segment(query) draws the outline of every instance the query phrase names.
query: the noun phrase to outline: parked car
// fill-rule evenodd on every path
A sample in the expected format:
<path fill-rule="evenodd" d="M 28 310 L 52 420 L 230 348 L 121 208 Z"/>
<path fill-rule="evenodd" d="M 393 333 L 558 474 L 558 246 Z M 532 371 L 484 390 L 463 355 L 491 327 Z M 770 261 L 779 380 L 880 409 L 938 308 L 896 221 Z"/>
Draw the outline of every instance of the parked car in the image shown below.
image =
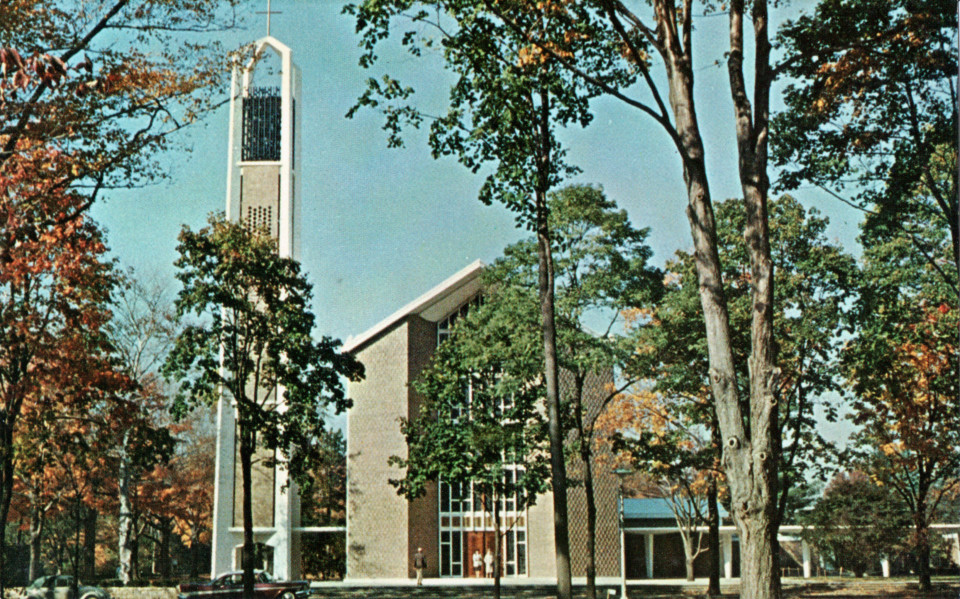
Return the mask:
<path fill-rule="evenodd" d="M 38 578 L 25 588 L 22 595 L 23 599 L 74 599 L 72 591 L 74 577 L 65 575 L 51 575 Z M 109 599 L 109 594 L 100 587 L 84 585 L 77 580 L 78 592 L 77 599 Z"/>
<path fill-rule="evenodd" d="M 243 587 L 242 578 L 242 571 L 225 573 L 209 581 L 190 583 L 180 584 L 178 599 L 241 599 Z M 309 583 L 305 581 L 277 581 L 266 571 L 255 571 L 254 595 L 256 599 L 305 599 L 309 593 Z"/>

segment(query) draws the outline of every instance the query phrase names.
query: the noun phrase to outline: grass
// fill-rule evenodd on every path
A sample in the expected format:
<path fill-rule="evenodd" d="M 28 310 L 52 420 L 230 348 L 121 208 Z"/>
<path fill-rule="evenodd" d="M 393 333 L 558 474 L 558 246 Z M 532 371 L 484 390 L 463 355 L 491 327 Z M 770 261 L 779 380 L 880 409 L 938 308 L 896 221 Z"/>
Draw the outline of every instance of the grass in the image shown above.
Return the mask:
<path fill-rule="evenodd" d="M 907 599 L 957 599 L 960 592 L 960 579 L 954 576 L 934 579 L 934 590 L 929 593 L 919 593 L 915 579 L 870 579 L 828 578 L 811 579 L 794 584 L 796 578 L 784 586 L 783 599 L 868 599 L 872 598 Z M 490 587 L 426 587 L 364 588 L 335 588 L 315 589 L 312 597 L 318 599 L 356 599 L 369 597 L 375 599 L 490 599 L 494 590 Z M 627 599 L 690 599 L 694 597 L 705 597 L 705 587 L 630 586 Z M 554 587 L 511 587 L 502 588 L 501 599 L 556 599 Z M 736 587 L 724 585 L 722 599 L 738 599 Z M 598 588 L 597 599 L 613 599 L 618 595 L 608 595 L 609 586 Z M 574 599 L 586 599 L 583 587 L 574 587 Z"/>

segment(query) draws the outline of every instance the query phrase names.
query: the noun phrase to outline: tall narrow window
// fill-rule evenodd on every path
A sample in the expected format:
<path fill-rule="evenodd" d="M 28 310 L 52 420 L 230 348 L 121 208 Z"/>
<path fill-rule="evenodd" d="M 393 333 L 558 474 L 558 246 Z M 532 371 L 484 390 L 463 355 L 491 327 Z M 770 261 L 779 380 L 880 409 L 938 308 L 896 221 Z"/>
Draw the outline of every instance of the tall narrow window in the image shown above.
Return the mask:
<path fill-rule="evenodd" d="M 281 127 L 281 100 L 280 89 L 276 87 L 256 87 L 249 90 L 249 95 L 242 100 L 243 121 L 242 126 L 242 161 L 280 161 Z"/>

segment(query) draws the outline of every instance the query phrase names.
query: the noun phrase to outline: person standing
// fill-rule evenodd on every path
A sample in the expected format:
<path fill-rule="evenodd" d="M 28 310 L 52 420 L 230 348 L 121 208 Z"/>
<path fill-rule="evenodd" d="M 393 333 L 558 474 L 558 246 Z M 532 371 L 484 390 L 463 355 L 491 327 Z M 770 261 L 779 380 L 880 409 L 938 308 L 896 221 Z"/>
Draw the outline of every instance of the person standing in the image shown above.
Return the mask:
<path fill-rule="evenodd" d="M 416 552 L 413 557 L 414 561 L 414 567 L 416 571 L 417 582 L 417 586 L 422 586 L 423 571 L 427 566 L 426 557 L 421 547 L 418 547 Z"/>
<path fill-rule="evenodd" d="M 486 573 L 486 577 L 493 577 L 494 575 L 493 569 L 494 563 L 494 557 L 492 551 L 488 548 L 484 558 Z"/>
<path fill-rule="evenodd" d="M 475 577 L 481 577 L 482 573 L 482 569 L 483 559 L 479 550 L 475 550 L 472 556 L 472 561 Z"/>

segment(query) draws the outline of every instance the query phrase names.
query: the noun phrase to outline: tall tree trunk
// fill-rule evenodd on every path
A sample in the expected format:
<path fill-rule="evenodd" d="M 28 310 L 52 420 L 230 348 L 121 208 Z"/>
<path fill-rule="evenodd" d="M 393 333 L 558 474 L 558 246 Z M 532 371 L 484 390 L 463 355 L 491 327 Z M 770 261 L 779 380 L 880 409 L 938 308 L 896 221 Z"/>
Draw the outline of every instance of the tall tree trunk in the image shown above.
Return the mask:
<path fill-rule="evenodd" d="M 546 402 L 547 406 L 554 516 L 555 558 L 556 562 L 558 599 L 571 599 L 571 569 L 569 545 L 567 499 L 567 483 L 564 452 L 564 437 L 560 414 L 559 385 L 559 371 L 557 359 L 555 314 L 554 298 L 555 294 L 554 267 L 548 218 L 547 197 L 550 170 L 549 99 L 547 92 L 540 91 L 540 137 L 538 163 L 538 185 L 534 195 L 535 202 L 538 255 L 538 283 L 544 347 Z"/>
<path fill-rule="evenodd" d="M 691 582 L 695 580 L 695 571 L 694 566 L 695 558 L 691 556 L 691 553 L 688 548 L 685 552 L 685 568 L 686 580 Z"/>
<path fill-rule="evenodd" d="M 708 555 L 709 569 L 708 596 L 717 596 L 721 595 L 720 584 L 720 539 L 719 530 L 720 522 L 718 500 L 718 487 L 716 478 L 712 477 L 708 491 L 707 498 L 708 515 L 707 519 L 708 529 Z"/>
<path fill-rule="evenodd" d="M 918 588 L 920 592 L 928 592 L 932 590 L 932 585 L 930 567 L 930 563 L 931 549 L 929 528 L 926 516 L 926 507 L 925 500 L 920 500 L 917 504 L 917 508 L 914 517 L 914 523 L 916 539 L 916 551 L 918 582 Z"/>
<path fill-rule="evenodd" d="M 243 532 L 242 566 L 243 572 L 243 599 L 254 599 L 255 544 L 253 534 L 252 499 L 252 460 L 255 439 L 252 432 L 246 429 L 250 428 L 243 425 L 241 420 L 241 440 L 240 451 L 242 478 L 242 510 Z"/>
<path fill-rule="evenodd" d="M 596 529 L 597 511 L 594 490 L 593 474 L 591 461 L 592 457 L 591 453 L 588 449 L 585 453 L 584 472 L 584 486 L 586 505 L 587 526 L 586 583 L 586 594 L 588 599 L 596 599 Z"/>
<path fill-rule="evenodd" d="M 658 39 L 667 72 L 670 102 L 676 130 L 675 142 L 681 153 L 689 203 L 687 213 L 691 228 L 708 349 L 709 377 L 723 443 L 723 464 L 729 483 L 733 513 L 741 539 L 741 598 L 746 599 L 780 599 L 776 512 L 777 458 L 772 440 L 776 425 L 776 411 L 772 393 L 775 381 L 772 335 L 772 273 L 766 224 L 766 148 L 770 82 L 769 45 L 767 38 L 766 0 L 752 1 L 756 52 L 753 112 L 742 74 L 744 0 L 733 0 L 730 6 L 730 55 L 728 67 L 736 117 L 739 169 L 747 215 L 745 234 L 752 267 L 753 313 L 751 337 L 749 414 L 745 414 L 738 392 L 728 312 L 721 273 L 715 223 L 693 93 L 692 2 L 685 0 L 680 15 L 673 0 L 654 0 Z"/>
<path fill-rule="evenodd" d="M 778 575 L 772 568 L 772 563 L 754 562 L 750 556 L 769 556 L 771 549 L 746 548 L 751 544 L 767 542 L 768 535 L 757 535 L 755 518 L 764 519 L 764 495 L 751 493 L 758 488 L 753 461 L 753 453 L 741 409 L 732 349 L 733 345 L 717 247 L 716 228 L 706 173 L 702 143 L 696 119 L 692 91 L 692 73 L 686 63 L 678 60 L 674 68 L 669 70 L 671 78 L 671 101 L 684 153 L 684 174 L 689 200 L 687 212 L 693 238 L 701 304 L 706 332 L 711 391 L 715 400 L 717 416 L 723 442 L 723 466 L 729 482 L 734 516 L 740 533 L 742 558 L 741 595 L 744 599 L 779 599 L 779 579 L 775 585 L 769 585 L 769 579 Z M 752 421 L 757 432 L 763 429 L 763 423 L 758 419 Z M 760 586 L 766 586 L 770 592 L 757 593 Z M 758 526 L 765 529 L 769 523 L 762 521 Z M 769 462 L 770 456 L 764 454 L 762 462 Z"/>
<path fill-rule="evenodd" d="M 743 452 L 730 461 L 738 475 L 732 478 L 731 497 L 737 518 L 741 523 L 741 593 L 749 598 L 780 598 L 778 527 L 778 474 L 779 458 L 775 439 L 779 433 L 778 410 L 775 391 L 779 374 L 776 368 L 776 352 L 773 340 L 773 311 L 774 289 L 773 266 L 770 254 L 767 208 L 767 146 L 769 107 L 769 92 L 772 79 L 769 64 L 770 47 L 767 31 L 766 0 L 754 0 L 751 4 L 751 18 L 754 29 L 754 91 L 752 108 L 747 96 L 743 68 L 743 40 L 744 0 L 732 0 L 730 16 L 730 56 L 728 70 L 735 109 L 740 178 L 747 218 L 744 233 L 751 265 L 752 290 L 751 350 L 749 362 L 750 408 L 750 453 Z"/>
<path fill-rule="evenodd" d="M 45 520 L 42 508 L 37 504 L 31 511 L 29 529 L 29 557 L 28 578 L 32 581 L 40 576 L 40 560 L 41 544 L 44 525 Z"/>
<path fill-rule="evenodd" d="M 82 502 L 82 495 L 77 488 L 74 504 L 74 536 L 73 553 L 71 561 L 72 570 L 71 593 L 71 597 L 79 597 L 79 584 L 81 560 L 81 537 L 84 521 L 84 508 Z"/>
<path fill-rule="evenodd" d="M 190 558 L 190 565 L 189 574 L 191 579 L 197 578 L 199 574 L 199 564 L 200 558 L 199 553 L 200 545 L 198 528 L 195 526 L 191 532 Z"/>
<path fill-rule="evenodd" d="M 160 518 L 158 523 L 159 541 L 157 549 L 158 557 L 158 573 L 161 578 L 168 580 L 171 576 L 170 550 L 172 531 L 172 522 L 167 518 Z"/>
<path fill-rule="evenodd" d="M 95 578 L 96 574 L 96 535 L 98 516 L 98 511 L 88 507 L 85 511 L 83 536 L 84 540 L 83 545 L 82 568 L 82 577 L 86 580 L 91 580 Z"/>
<path fill-rule="evenodd" d="M 584 376 L 578 372 L 575 378 L 574 405 L 575 419 L 577 428 L 579 453 L 584 469 L 584 489 L 586 505 L 587 544 L 586 561 L 586 595 L 588 599 L 596 599 L 596 528 L 597 510 L 596 506 L 592 465 L 592 434 L 585 430 L 583 415 L 583 398 Z"/>
<path fill-rule="evenodd" d="M 119 505 L 118 528 L 118 577 L 122 585 L 127 586 L 135 579 L 136 575 L 134 567 L 135 540 L 134 529 L 134 516 L 131 498 L 131 467 L 126 449 L 127 445 L 127 437 L 125 433 L 120 453 L 118 472 L 118 499 Z"/>
<path fill-rule="evenodd" d="M 12 414 L 0 413 L 0 598 L 5 597 L 6 578 L 8 574 L 6 566 L 6 527 L 13 490 L 13 469 Z"/>

